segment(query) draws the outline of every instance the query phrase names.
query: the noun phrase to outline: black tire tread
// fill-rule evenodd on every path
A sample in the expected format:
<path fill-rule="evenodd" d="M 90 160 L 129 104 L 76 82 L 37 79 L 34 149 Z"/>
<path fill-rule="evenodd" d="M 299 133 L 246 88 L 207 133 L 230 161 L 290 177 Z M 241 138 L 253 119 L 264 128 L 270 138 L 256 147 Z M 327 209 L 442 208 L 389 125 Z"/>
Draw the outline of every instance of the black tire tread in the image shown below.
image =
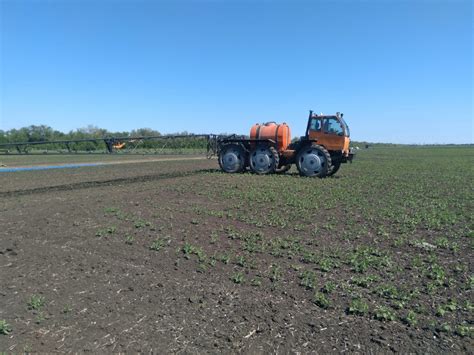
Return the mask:
<path fill-rule="evenodd" d="M 314 177 L 324 178 L 324 177 L 328 176 L 328 172 L 332 164 L 332 160 L 330 155 L 327 149 L 323 146 L 319 145 L 315 143 L 311 143 L 311 144 L 304 146 L 297 155 L 296 163 L 298 171 L 301 176 L 307 176 L 302 171 L 299 164 L 299 155 L 301 151 L 311 148 L 314 148 L 320 150 L 325 155 L 326 159 L 326 172 Z"/>
<path fill-rule="evenodd" d="M 239 144 L 233 143 L 229 143 L 231 144 L 225 144 L 220 150 L 218 158 L 219 168 L 220 166 L 221 171 L 228 173 L 230 173 L 224 170 L 222 162 L 222 158 L 226 150 L 227 149 L 231 146 L 237 146 L 242 150 L 242 154 L 245 154 L 245 151 L 243 147 Z M 236 171 L 231 173 L 237 173 L 244 171 L 246 164 L 247 157 L 246 159 L 243 159 L 243 163 L 241 167 Z"/>
<path fill-rule="evenodd" d="M 249 157 L 249 162 L 254 151 L 259 149 L 263 147 L 266 148 L 268 148 L 273 156 L 275 162 L 274 166 L 275 166 L 274 170 L 269 172 L 268 174 L 276 173 L 275 172 L 279 164 L 279 155 L 277 151 L 274 147 L 266 145 L 259 145 L 254 149 L 256 150 L 251 151 Z M 250 168 L 250 170 L 254 173 L 261 175 L 265 175 L 268 173 L 264 173 L 253 170 L 251 164 L 249 164 Z"/>
<path fill-rule="evenodd" d="M 327 174 L 327 176 L 333 176 L 340 168 L 341 164 L 340 160 L 339 162 L 336 161 L 331 165 Z"/>

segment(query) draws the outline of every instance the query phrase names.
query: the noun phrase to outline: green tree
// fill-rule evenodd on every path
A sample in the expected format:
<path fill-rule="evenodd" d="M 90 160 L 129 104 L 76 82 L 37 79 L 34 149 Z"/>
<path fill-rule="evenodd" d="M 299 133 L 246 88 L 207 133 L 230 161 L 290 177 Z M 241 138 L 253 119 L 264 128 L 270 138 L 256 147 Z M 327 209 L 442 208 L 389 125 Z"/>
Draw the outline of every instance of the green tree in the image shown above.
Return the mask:
<path fill-rule="evenodd" d="M 161 133 L 158 131 L 154 130 L 150 128 L 138 128 L 140 129 L 133 130 L 130 132 L 130 136 L 132 137 L 149 136 L 161 136 Z"/>
<path fill-rule="evenodd" d="M 54 140 L 52 139 L 54 136 L 54 132 L 52 128 L 48 126 L 44 125 L 36 126 L 37 125 L 32 125 L 26 128 L 27 133 L 27 141 L 30 142 L 41 142 L 45 141 Z"/>
<path fill-rule="evenodd" d="M 8 139 L 5 131 L 1 130 L 0 131 L 0 144 L 3 143 L 7 143 L 8 141 Z"/>

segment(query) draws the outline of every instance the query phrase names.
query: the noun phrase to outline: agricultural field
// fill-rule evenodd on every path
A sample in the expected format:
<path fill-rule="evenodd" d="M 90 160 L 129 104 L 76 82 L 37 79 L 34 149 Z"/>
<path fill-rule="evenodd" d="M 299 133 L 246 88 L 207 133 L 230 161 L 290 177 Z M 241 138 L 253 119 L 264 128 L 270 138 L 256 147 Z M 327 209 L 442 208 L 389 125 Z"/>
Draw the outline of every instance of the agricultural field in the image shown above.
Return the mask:
<path fill-rule="evenodd" d="M 148 161 L 72 169 L 0 173 L 0 351 L 23 352 L 79 351 L 232 352 L 352 352 L 369 353 L 392 352 L 472 352 L 474 348 L 474 275 L 473 260 L 474 234 L 473 213 L 474 149 L 470 147 L 375 147 L 359 152 L 353 164 L 345 164 L 334 177 L 324 179 L 300 178 L 294 168 L 284 175 L 221 174 L 216 160 L 190 160 Z M 29 157 L 11 157 L 8 165 L 27 165 Z"/>
<path fill-rule="evenodd" d="M 145 154 L 141 155 L 137 154 L 100 154 L 96 153 L 86 154 L 73 154 L 69 155 L 59 154 L 49 154 L 7 155 L 0 155 L 0 167 L 9 167 L 30 166 L 63 164 L 82 163 L 94 163 L 115 164 L 131 162 L 151 162 L 163 160 L 188 160 L 191 158 L 199 158 L 204 159 L 202 151 L 201 154 L 188 154 L 183 156 L 182 154 L 164 154 L 160 155 L 154 154 Z"/>

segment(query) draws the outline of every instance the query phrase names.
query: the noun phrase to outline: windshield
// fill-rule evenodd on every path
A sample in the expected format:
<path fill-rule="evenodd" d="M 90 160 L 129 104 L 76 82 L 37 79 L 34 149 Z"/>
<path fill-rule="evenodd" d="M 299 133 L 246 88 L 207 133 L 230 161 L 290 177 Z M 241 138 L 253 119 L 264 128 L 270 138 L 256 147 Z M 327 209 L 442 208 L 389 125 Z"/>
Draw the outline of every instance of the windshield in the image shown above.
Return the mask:
<path fill-rule="evenodd" d="M 342 136 L 344 135 L 344 133 L 342 125 L 337 118 L 338 117 L 329 117 L 324 120 L 323 126 L 324 124 L 324 132 L 327 133 Z"/>
<path fill-rule="evenodd" d="M 342 124 L 343 124 L 345 131 L 347 137 L 350 137 L 350 132 L 349 128 L 347 124 L 341 116 L 341 120 L 340 118 Z"/>

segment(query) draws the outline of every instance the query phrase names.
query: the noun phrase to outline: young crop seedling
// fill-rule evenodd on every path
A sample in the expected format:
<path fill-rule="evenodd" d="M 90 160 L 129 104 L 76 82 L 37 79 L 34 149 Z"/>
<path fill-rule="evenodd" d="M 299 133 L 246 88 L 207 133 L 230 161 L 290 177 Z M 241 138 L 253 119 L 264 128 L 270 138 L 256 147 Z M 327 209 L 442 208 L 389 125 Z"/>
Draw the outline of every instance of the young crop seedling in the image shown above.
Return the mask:
<path fill-rule="evenodd" d="M 134 222 L 134 226 L 136 229 L 140 229 L 145 227 L 147 226 L 151 226 L 151 223 L 147 221 L 140 219 L 139 219 Z"/>
<path fill-rule="evenodd" d="M 436 327 L 436 329 L 440 332 L 447 333 L 451 333 L 453 330 L 451 326 L 447 323 L 443 323 Z"/>
<path fill-rule="evenodd" d="M 215 244 L 218 240 L 218 234 L 214 232 L 212 234 L 211 232 L 210 239 L 210 244 Z"/>
<path fill-rule="evenodd" d="M 229 254 L 222 254 L 218 259 L 222 262 L 227 265 L 228 264 L 229 264 L 231 258 Z"/>
<path fill-rule="evenodd" d="M 397 289 L 394 285 L 382 284 L 384 285 L 380 285 L 377 289 L 377 292 L 379 296 L 390 299 L 395 299 L 397 298 L 399 293 Z"/>
<path fill-rule="evenodd" d="M 431 282 L 426 285 L 426 292 L 431 295 L 433 294 L 439 289 L 440 285 L 438 282 Z"/>
<path fill-rule="evenodd" d="M 363 299 L 357 298 L 352 300 L 350 305 L 348 309 L 348 313 L 350 314 L 359 315 L 361 316 L 367 314 L 369 310 L 369 306 L 368 305 Z"/>
<path fill-rule="evenodd" d="M 239 272 L 235 273 L 231 276 L 231 279 L 234 283 L 239 284 L 243 283 L 244 281 L 244 277 L 243 273 Z"/>
<path fill-rule="evenodd" d="M 262 283 L 260 278 L 256 277 L 252 279 L 251 278 L 250 284 L 253 286 L 261 286 Z"/>
<path fill-rule="evenodd" d="M 207 261 L 207 256 L 205 252 L 204 252 L 202 248 L 198 247 L 195 248 L 195 254 L 197 255 L 199 263 L 203 263 Z"/>
<path fill-rule="evenodd" d="M 416 326 L 416 325 L 418 322 L 416 313 L 413 311 L 411 309 L 403 319 L 404 322 L 409 325 L 413 327 Z"/>
<path fill-rule="evenodd" d="M 445 271 L 443 267 L 437 264 L 433 264 L 435 265 L 432 265 L 428 273 L 428 277 L 433 280 L 439 285 L 441 285 L 444 281 L 446 277 L 446 275 Z"/>
<path fill-rule="evenodd" d="M 208 266 L 204 263 L 200 262 L 198 265 L 197 272 L 202 273 L 206 272 L 208 270 Z"/>
<path fill-rule="evenodd" d="M 282 277 L 282 271 L 280 266 L 276 264 L 272 264 L 270 268 L 270 275 L 269 277 L 272 282 L 276 282 L 280 280 Z"/>
<path fill-rule="evenodd" d="M 12 330 L 11 326 L 5 321 L 7 320 L 0 320 L 0 334 L 5 335 L 9 335 Z"/>
<path fill-rule="evenodd" d="M 352 282 L 358 286 L 365 288 L 369 287 L 372 283 L 378 281 L 379 278 L 377 276 L 373 275 L 369 275 L 365 276 L 355 277 L 352 278 Z"/>
<path fill-rule="evenodd" d="M 330 304 L 330 302 L 326 295 L 323 293 L 319 292 L 315 292 L 314 296 L 313 297 L 313 302 L 318 306 L 324 309 L 325 309 L 329 308 Z"/>
<path fill-rule="evenodd" d="M 104 211 L 105 213 L 111 215 L 115 217 L 119 220 L 126 220 L 129 216 L 118 208 L 116 207 L 107 207 L 109 208 L 105 208 Z"/>
<path fill-rule="evenodd" d="M 417 268 L 419 268 L 423 266 L 423 262 L 420 256 L 418 255 L 417 255 L 413 257 L 412 262 L 412 267 L 416 269 Z"/>
<path fill-rule="evenodd" d="M 457 302 L 453 300 L 450 300 L 449 302 L 443 305 L 439 305 L 436 309 L 436 316 L 441 317 L 442 317 L 448 312 L 453 312 L 457 310 L 458 309 Z"/>
<path fill-rule="evenodd" d="M 263 235 L 260 233 L 256 233 L 252 234 L 248 234 L 243 236 L 242 239 L 243 250 L 248 251 L 246 252 L 253 253 L 262 252 L 264 248 L 263 246 L 262 237 Z"/>
<path fill-rule="evenodd" d="M 378 306 L 375 310 L 374 315 L 377 320 L 384 321 L 395 321 L 396 319 L 396 317 L 393 311 L 392 311 L 388 308 L 384 306 Z"/>
<path fill-rule="evenodd" d="M 406 302 L 401 300 L 393 300 L 391 303 L 392 307 L 395 309 L 400 310 L 404 308 L 406 304 Z"/>
<path fill-rule="evenodd" d="M 108 207 L 104 209 L 104 212 L 110 214 L 115 214 L 120 211 L 120 209 L 116 207 Z"/>
<path fill-rule="evenodd" d="M 473 312 L 474 310 L 474 304 L 472 303 L 468 300 L 466 300 L 464 304 L 464 309 L 469 312 Z"/>
<path fill-rule="evenodd" d="M 161 239 L 158 238 L 153 241 L 149 248 L 150 250 L 159 251 L 166 245 L 165 241 Z"/>
<path fill-rule="evenodd" d="M 439 237 L 441 238 L 436 239 L 435 244 L 437 247 L 445 249 L 448 249 L 450 244 L 448 238 L 444 237 Z"/>
<path fill-rule="evenodd" d="M 299 278 L 300 276 L 300 285 L 305 287 L 310 290 L 315 289 L 318 283 L 317 281 L 317 277 L 315 272 L 310 270 L 306 270 L 302 272 L 301 272 Z"/>
<path fill-rule="evenodd" d="M 467 337 L 474 338 L 474 326 L 464 323 L 464 324 L 457 325 L 455 328 L 455 333 L 460 336 L 463 337 Z"/>
<path fill-rule="evenodd" d="M 444 305 L 444 307 L 445 309 L 451 312 L 453 312 L 457 310 L 458 309 L 458 305 L 456 301 L 451 299 Z"/>
<path fill-rule="evenodd" d="M 215 266 L 217 261 L 215 256 L 211 256 L 209 259 L 209 264 L 212 268 L 213 267 Z"/>
<path fill-rule="evenodd" d="M 45 302 L 45 298 L 41 296 L 35 294 L 31 296 L 27 303 L 28 309 L 33 310 L 39 310 L 44 306 Z"/>
<path fill-rule="evenodd" d="M 117 227 L 113 226 L 109 226 L 109 227 L 101 229 L 98 230 L 95 235 L 100 238 L 106 235 L 110 235 L 115 233 L 117 229 Z"/>
<path fill-rule="evenodd" d="M 247 264 L 246 259 L 244 256 L 240 255 L 237 258 L 236 263 L 237 265 L 242 267 L 246 267 Z"/>
<path fill-rule="evenodd" d="M 391 261 L 389 256 L 383 254 L 375 248 L 371 247 L 362 246 L 355 249 L 352 253 L 350 257 L 350 263 L 352 266 L 354 271 L 360 273 L 365 273 L 370 267 L 391 266 Z"/>
<path fill-rule="evenodd" d="M 329 281 L 325 283 L 325 284 L 322 288 L 322 292 L 328 294 L 332 293 L 335 289 L 336 288 L 336 284 L 333 282 Z"/>
<path fill-rule="evenodd" d="M 301 261 L 305 263 L 312 264 L 312 263 L 314 264 L 318 262 L 318 258 L 317 257 L 313 252 L 305 250 L 303 250 L 303 253 L 301 257 Z"/>
<path fill-rule="evenodd" d="M 338 265 L 335 261 L 330 258 L 324 258 L 319 261 L 319 266 L 320 270 L 324 272 L 328 272 L 332 270 L 334 268 L 338 266 Z"/>
<path fill-rule="evenodd" d="M 186 242 L 182 248 L 182 250 L 184 254 L 186 259 L 190 259 L 191 255 L 195 253 L 196 248 L 192 245 L 187 242 Z"/>
<path fill-rule="evenodd" d="M 403 247 L 401 246 L 405 245 L 406 241 L 406 237 L 399 237 L 394 240 L 393 245 L 398 248 Z"/>

